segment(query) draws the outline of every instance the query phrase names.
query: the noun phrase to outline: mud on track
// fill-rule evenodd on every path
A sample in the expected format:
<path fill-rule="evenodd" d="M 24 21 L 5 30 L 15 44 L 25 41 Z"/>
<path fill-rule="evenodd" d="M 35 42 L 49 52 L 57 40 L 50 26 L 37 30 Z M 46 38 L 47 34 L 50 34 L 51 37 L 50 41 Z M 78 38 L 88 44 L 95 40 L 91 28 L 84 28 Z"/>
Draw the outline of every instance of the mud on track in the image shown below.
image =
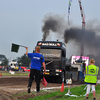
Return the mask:
<path fill-rule="evenodd" d="M 28 78 L 29 80 L 28 76 L 23 76 L 25 77 L 19 76 L 11 76 L 7 77 L 1 76 L 0 79 L 0 100 L 15 100 L 22 99 L 26 99 L 28 100 L 28 98 L 33 98 L 38 95 L 42 95 L 47 94 L 50 92 L 38 93 L 32 94 L 34 93 L 27 94 L 23 96 L 22 94 L 22 96 L 18 96 L 14 97 L 13 95 L 17 95 L 18 94 L 27 92 Z M 63 84 L 57 83 L 48 83 L 47 87 L 46 88 L 50 88 L 51 87 L 56 90 L 60 90 L 61 89 L 61 85 Z M 36 85 L 35 80 L 32 85 L 31 91 L 35 91 L 36 87 Z M 74 82 L 72 85 L 72 87 L 75 86 L 81 85 L 79 84 L 81 83 Z M 44 89 L 45 89 L 45 88 L 42 84 L 42 79 L 41 82 L 40 86 L 41 90 Z M 68 85 L 65 84 L 66 88 Z"/>
<path fill-rule="evenodd" d="M 12 95 L 16 95 L 20 93 L 24 93 L 27 92 L 28 78 L 29 80 L 28 76 L 22 77 L 17 76 L 19 77 L 12 76 L 14 77 L 8 76 L 10 77 L 5 77 L 1 76 L 0 79 L 0 100 L 12 100 L 21 99 L 25 99 L 32 98 L 38 95 L 41 95 L 39 94 L 41 93 L 36 94 L 38 93 L 32 94 L 27 94 L 23 96 L 12 97 L 14 96 Z M 62 84 L 52 83 L 48 83 L 47 87 L 60 87 L 61 85 Z M 31 91 L 35 91 L 36 87 L 36 84 L 34 80 L 32 86 Z M 42 85 L 42 81 L 40 85 L 41 88 L 46 88 Z M 42 96 L 43 94 L 44 93 L 41 94 Z"/>

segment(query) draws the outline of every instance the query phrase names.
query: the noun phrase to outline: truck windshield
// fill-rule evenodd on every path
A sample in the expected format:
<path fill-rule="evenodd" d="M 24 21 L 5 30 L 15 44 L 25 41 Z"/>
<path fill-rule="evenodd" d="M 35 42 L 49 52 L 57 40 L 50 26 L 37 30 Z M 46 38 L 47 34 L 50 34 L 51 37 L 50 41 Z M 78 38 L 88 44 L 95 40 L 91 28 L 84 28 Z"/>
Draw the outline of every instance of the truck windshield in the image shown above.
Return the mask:
<path fill-rule="evenodd" d="M 41 49 L 40 53 L 45 57 L 55 57 L 60 58 L 61 56 L 61 50 L 57 49 Z"/>

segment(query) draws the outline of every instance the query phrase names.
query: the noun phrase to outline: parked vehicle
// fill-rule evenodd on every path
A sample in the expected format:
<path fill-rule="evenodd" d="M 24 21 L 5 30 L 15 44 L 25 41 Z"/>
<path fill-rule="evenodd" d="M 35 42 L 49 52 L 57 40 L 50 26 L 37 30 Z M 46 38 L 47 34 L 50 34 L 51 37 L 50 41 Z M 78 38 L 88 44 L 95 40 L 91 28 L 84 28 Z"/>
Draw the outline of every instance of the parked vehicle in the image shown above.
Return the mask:
<path fill-rule="evenodd" d="M 36 45 L 41 47 L 41 51 L 40 52 L 44 57 L 46 65 L 46 70 L 45 77 L 47 81 L 51 81 L 62 82 L 62 80 L 64 77 L 67 70 L 66 69 L 66 46 L 63 42 L 55 41 L 39 41 L 36 43 L 38 44 Z M 43 68 L 42 66 L 41 76 L 43 77 Z"/>
<path fill-rule="evenodd" d="M 28 71 L 26 72 L 30 72 L 30 69 L 28 67 L 20 66 L 22 71 L 24 72 Z"/>

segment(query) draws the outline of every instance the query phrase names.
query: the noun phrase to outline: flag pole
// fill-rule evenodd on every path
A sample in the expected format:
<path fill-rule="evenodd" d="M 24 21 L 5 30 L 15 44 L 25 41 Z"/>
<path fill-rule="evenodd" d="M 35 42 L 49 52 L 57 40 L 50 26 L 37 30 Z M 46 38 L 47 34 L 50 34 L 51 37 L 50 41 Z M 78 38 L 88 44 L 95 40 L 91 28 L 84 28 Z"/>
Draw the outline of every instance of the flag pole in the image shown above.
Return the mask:
<path fill-rule="evenodd" d="M 19 45 L 22 47 L 27 47 L 25 46 Z"/>

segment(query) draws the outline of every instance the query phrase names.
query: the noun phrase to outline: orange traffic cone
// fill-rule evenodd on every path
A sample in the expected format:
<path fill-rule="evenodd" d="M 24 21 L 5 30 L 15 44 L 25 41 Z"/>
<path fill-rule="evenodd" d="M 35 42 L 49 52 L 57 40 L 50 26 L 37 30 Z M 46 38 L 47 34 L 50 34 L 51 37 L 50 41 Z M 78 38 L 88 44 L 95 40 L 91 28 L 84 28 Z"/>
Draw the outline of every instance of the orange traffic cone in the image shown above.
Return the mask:
<path fill-rule="evenodd" d="M 64 82 L 62 82 L 62 84 L 60 92 L 64 92 Z"/>

